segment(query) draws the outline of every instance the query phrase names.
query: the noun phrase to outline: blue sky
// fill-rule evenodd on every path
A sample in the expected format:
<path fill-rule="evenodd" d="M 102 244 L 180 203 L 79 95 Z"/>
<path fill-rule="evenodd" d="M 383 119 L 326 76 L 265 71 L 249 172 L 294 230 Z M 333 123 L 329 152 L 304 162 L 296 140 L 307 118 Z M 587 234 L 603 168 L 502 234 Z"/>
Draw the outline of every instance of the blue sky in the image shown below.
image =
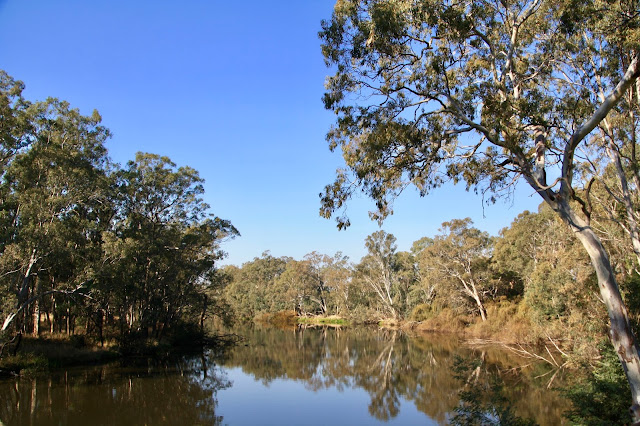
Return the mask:
<path fill-rule="evenodd" d="M 26 84 L 26 98 L 40 101 L 50 96 L 64 99 L 88 115 L 96 108 L 114 135 L 107 145 L 113 160 L 124 165 L 138 150 L 169 156 L 176 164 L 192 166 L 205 178 L 206 200 L 216 215 L 231 220 L 243 236 L 223 245 L 229 255 L 224 263 L 241 265 L 269 249 L 274 256 L 291 256 L 298 259 L 313 250 L 330 255 L 340 250 L 356 262 L 365 254 L 364 237 L 380 228 L 367 217 L 373 203 L 363 198 L 353 200 L 348 209 L 352 225 L 347 231 L 337 231 L 334 221 L 318 217 L 319 194 L 333 179 L 336 168 L 342 164 L 340 153 L 330 153 L 324 138 L 334 118 L 322 105 L 323 83 L 330 71 L 325 67 L 317 35 L 321 20 L 330 18 L 334 0 L 248 1 L 235 2 L 211 0 L 157 1 L 83 0 L 0 0 L 0 68 Z M 513 202 L 483 207 L 481 197 L 465 191 L 463 187 L 446 186 L 421 199 L 412 188 L 403 194 L 395 205 L 395 213 L 382 227 L 397 237 L 399 250 L 408 250 L 414 240 L 435 234 L 443 221 L 471 216 L 476 226 L 495 235 L 523 210 L 536 210 L 540 199 L 522 183 Z"/>

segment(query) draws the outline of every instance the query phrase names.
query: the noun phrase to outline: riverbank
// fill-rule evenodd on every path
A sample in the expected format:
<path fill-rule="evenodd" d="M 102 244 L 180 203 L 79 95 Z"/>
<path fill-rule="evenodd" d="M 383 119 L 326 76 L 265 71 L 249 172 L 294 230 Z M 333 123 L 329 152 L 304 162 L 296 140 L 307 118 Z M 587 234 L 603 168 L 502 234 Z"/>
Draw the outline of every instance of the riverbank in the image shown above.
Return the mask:
<path fill-rule="evenodd" d="M 147 358 L 160 360 L 169 358 L 173 356 L 200 351 L 205 347 L 209 348 L 213 347 L 222 348 L 234 343 L 234 336 L 210 336 L 206 334 L 190 335 L 180 339 L 170 339 L 138 338 L 117 341 L 113 339 L 107 340 L 101 344 L 86 338 L 82 335 L 55 334 L 36 337 L 23 337 L 16 353 L 13 346 L 6 347 L 3 355 L 0 359 L 0 377 L 14 376 L 41 372 L 63 367 L 97 365 L 119 360 Z"/>
<path fill-rule="evenodd" d="M 334 315 L 328 316 L 298 316 L 294 310 L 260 315 L 252 320 L 257 323 L 283 328 L 290 328 L 322 326 L 336 327 L 374 324 L 386 329 L 399 329 L 411 334 L 451 334 L 471 344 L 488 343 L 514 347 L 521 346 L 548 352 L 567 354 L 576 362 L 587 359 L 595 359 L 599 356 L 597 345 L 593 343 L 598 336 L 593 334 L 590 340 L 585 339 L 583 334 L 571 332 L 558 323 L 535 324 L 520 305 L 506 302 L 487 305 L 487 320 L 483 321 L 477 316 L 458 314 L 447 308 L 435 312 L 429 311 L 405 320 L 383 319 L 373 319 L 364 322 Z M 157 339 L 131 336 L 126 339 L 106 339 L 103 345 L 81 335 L 45 335 L 38 338 L 23 337 L 18 354 L 11 356 L 12 346 L 5 348 L 4 355 L 0 360 L 0 375 L 12 375 L 64 366 L 97 364 L 127 357 L 165 359 L 173 354 L 226 344 L 217 337 L 210 337 L 200 334 L 199 330 L 188 329 L 176 334 L 171 338 Z"/>
<path fill-rule="evenodd" d="M 577 359 L 596 359 L 599 355 L 596 343 L 607 338 L 604 329 L 600 335 L 591 329 L 587 330 L 578 323 L 567 329 L 567 324 L 552 320 L 536 322 L 523 305 L 507 302 L 498 302 L 486 305 L 487 318 L 484 322 L 476 315 L 461 315 L 448 308 L 420 313 L 404 320 L 392 319 L 375 319 L 355 321 L 347 317 L 335 316 L 298 316 L 294 310 L 263 314 L 254 318 L 254 322 L 280 327 L 297 327 L 301 325 L 322 326 L 377 325 L 384 328 L 399 329 L 409 333 L 426 334 L 437 333 L 452 334 L 467 342 L 490 342 L 494 344 L 516 346 L 539 347 L 546 351 L 545 347 L 568 354 Z"/>

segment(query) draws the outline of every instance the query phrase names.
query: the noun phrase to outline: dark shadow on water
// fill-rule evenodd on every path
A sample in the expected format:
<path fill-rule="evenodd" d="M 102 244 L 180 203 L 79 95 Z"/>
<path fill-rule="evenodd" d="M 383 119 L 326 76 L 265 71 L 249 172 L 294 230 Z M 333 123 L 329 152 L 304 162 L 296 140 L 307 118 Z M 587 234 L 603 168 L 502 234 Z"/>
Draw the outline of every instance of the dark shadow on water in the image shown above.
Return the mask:
<path fill-rule="evenodd" d="M 147 360 L 107 365 L 58 371 L 46 376 L 29 377 L 0 381 L 0 420 L 6 425 L 154 425 L 169 425 L 222 424 L 222 417 L 216 414 L 216 393 L 230 385 L 218 367 L 207 364 L 208 360 L 201 357 L 160 362 Z"/>

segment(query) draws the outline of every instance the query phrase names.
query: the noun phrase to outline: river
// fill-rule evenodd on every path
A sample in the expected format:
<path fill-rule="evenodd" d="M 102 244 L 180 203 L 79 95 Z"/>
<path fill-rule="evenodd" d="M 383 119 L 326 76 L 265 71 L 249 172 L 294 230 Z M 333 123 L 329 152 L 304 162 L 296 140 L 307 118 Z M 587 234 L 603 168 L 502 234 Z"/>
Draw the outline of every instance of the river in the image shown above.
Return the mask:
<path fill-rule="evenodd" d="M 253 326 L 235 331 L 243 337 L 238 344 L 223 354 L 210 352 L 162 362 L 143 360 L 132 364 L 120 362 L 106 365 L 56 370 L 48 374 L 0 380 L 0 421 L 6 425 L 195 425 L 199 424 L 232 425 L 367 425 L 378 424 L 403 425 L 448 424 L 459 402 L 460 390 L 474 383 L 483 383 L 499 376 L 509 400 L 518 415 L 533 418 L 541 425 L 561 424 L 565 402 L 554 388 L 562 384 L 562 373 L 555 376 L 551 390 L 546 388 L 555 371 L 548 365 L 520 357 L 500 347 L 472 347 L 454 337 L 441 335 L 409 336 L 402 332 L 375 328 L 295 328 L 288 330 Z M 476 360 L 474 367 L 466 372 L 465 381 L 454 378 L 455 359 Z"/>

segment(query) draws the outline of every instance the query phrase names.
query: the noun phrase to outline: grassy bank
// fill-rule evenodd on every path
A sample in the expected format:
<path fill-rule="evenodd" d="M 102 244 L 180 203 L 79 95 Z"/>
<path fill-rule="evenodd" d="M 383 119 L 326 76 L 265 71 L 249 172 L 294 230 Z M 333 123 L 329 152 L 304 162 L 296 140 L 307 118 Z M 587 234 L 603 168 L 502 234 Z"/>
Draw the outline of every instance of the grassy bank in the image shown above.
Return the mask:
<path fill-rule="evenodd" d="M 23 337 L 17 352 L 13 355 L 13 347 L 8 348 L 0 361 L 0 375 L 12 375 L 40 371 L 45 371 L 51 368 L 63 367 L 75 365 L 83 365 L 103 363 L 116 359 L 121 356 L 116 346 L 111 343 L 103 347 L 86 342 L 83 336 L 51 335 L 42 337 Z"/>
<path fill-rule="evenodd" d="M 476 338 L 494 339 L 506 343 L 534 343 L 539 337 L 538 327 L 531 322 L 524 312 L 520 312 L 520 306 L 513 304 L 496 304 L 487 306 L 487 320 L 483 321 L 477 316 L 459 314 L 448 308 L 443 309 L 417 320 L 403 322 L 403 328 L 409 328 L 417 331 L 454 333 Z"/>
<path fill-rule="evenodd" d="M 254 320 L 256 322 L 285 328 L 297 326 L 298 324 L 309 325 L 331 325 L 335 326 L 348 325 L 351 323 L 344 318 L 335 315 L 329 316 L 298 316 L 295 311 L 292 310 L 288 311 L 282 311 L 274 313 L 263 313 L 255 317 Z"/>

